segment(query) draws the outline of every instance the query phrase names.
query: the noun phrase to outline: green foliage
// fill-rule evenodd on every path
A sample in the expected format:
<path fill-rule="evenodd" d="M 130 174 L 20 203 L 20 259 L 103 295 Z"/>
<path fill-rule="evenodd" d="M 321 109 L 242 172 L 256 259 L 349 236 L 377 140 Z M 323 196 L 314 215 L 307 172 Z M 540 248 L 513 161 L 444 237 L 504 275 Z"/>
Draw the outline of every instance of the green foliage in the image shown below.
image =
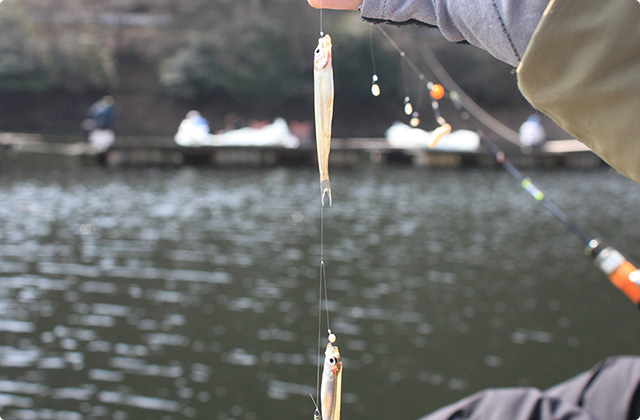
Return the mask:
<path fill-rule="evenodd" d="M 43 83 L 40 68 L 40 63 L 34 53 L 29 41 L 30 28 L 27 17 L 21 7 L 15 7 L 15 13 L 7 13 L 8 9 L 6 3 L 0 16 L 0 89 L 4 90 L 25 87 L 37 87 Z"/>
<path fill-rule="evenodd" d="M 116 2 L 95 2 L 81 13 L 70 3 L 53 0 L 4 0 L 0 9 L 0 91 L 65 90 L 75 92 L 110 89 L 118 86 L 117 76 L 135 81 L 139 62 L 147 69 L 157 70 L 157 79 L 145 79 L 144 88 L 155 94 L 159 88 L 172 97 L 190 100 L 213 100 L 222 93 L 238 101 L 264 106 L 296 101 L 312 102 L 312 55 L 318 36 L 318 12 L 301 0 L 165 0 L 156 2 L 137 0 L 120 0 Z M 324 11 L 324 28 L 333 38 L 336 105 L 356 109 L 353 105 L 394 106 L 408 93 L 419 103 L 420 94 L 427 95 L 411 70 L 405 67 L 404 78 L 399 55 L 376 29 L 361 21 L 357 13 Z M 520 103 L 511 69 L 477 48 L 459 46 L 445 42 L 436 53 L 457 82 L 480 104 L 496 107 Z M 420 65 L 415 49 L 417 42 L 428 42 L 411 27 L 394 28 L 386 26 L 392 38 Z M 382 95 L 374 99 L 370 92 L 373 67 L 371 57 L 370 36 L 372 41 Z M 126 17 L 141 15 L 152 18 L 147 26 L 127 24 L 128 19 L 113 19 L 119 13 Z M 419 70 L 427 72 L 426 66 L 421 65 Z"/>
<path fill-rule="evenodd" d="M 250 30 L 244 31 L 240 27 L 230 38 L 216 37 L 202 37 L 192 44 L 181 48 L 160 64 L 160 81 L 170 94 L 189 99 L 202 98 L 223 90 L 239 100 L 263 103 L 277 103 L 297 95 L 301 89 L 300 80 L 300 71 L 293 63 L 284 30 L 276 26 L 262 28 L 254 27 Z"/>
<path fill-rule="evenodd" d="M 211 94 L 221 87 L 219 81 L 216 59 L 216 51 L 215 46 L 210 42 L 205 40 L 201 40 L 193 45 L 188 46 L 178 51 L 171 57 L 160 64 L 160 82 L 166 89 L 169 94 L 187 99 L 194 99 L 206 93 Z"/>
<path fill-rule="evenodd" d="M 34 91 L 50 89 L 62 89 L 72 91 L 78 91 L 86 89 L 103 89 L 115 85 L 115 67 L 112 55 L 92 36 L 75 34 L 56 37 L 52 36 L 46 37 L 40 32 L 23 4 L 15 1 L 4 3 L 0 17 L 0 90 L 11 91 Z"/>
<path fill-rule="evenodd" d="M 87 36 L 73 41 L 60 42 L 56 47 L 52 48 L 48 57 L 43 63 L 45 73 L 49 86 L 71 91 L 80 91 L 88 89 L 106 89 L 114 86 L 116 81 L 114 59 L 91 37 Z"/>

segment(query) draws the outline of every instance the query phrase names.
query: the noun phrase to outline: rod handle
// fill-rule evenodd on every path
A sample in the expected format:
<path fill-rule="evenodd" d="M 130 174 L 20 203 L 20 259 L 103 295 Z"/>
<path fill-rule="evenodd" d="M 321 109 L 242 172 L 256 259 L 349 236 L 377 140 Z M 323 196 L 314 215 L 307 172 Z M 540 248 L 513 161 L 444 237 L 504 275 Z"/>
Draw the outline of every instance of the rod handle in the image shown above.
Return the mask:
<path fill-rule="evenodd" d="M 637 305 L 640 305 L 640 286 L 635 281 L 640 281 L 640 271 L 631 263 L 625 260 L 614 272 L 609 275 L 610 281 L 628 297 L 633 302 Z"/>
<path fill-rule="evenodd" d="M 585 251 L 588 255 L 592 256 L 594 260 L 594 264 L 598 267 L 608 276 L 611 283 L 624 293 L 634 304 L 640 306 L 640 271 L 618 251 L 611 247 L 603 245 L 599 240 L 595 239 L 590 241 Z"/>

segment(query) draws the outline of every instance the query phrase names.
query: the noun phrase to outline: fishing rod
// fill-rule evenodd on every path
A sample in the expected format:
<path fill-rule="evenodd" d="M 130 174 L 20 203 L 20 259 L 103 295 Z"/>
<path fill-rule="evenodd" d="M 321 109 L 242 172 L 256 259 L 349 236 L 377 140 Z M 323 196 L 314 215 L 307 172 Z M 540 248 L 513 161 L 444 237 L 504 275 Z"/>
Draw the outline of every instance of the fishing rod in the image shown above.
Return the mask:
<path fill-rule="evenodd" d="M 584 252 L 593 259 L 594 264 L 607 275 L 611 283 L 619 289 L 636 305 L 640 307 L 640 270 L 632 263 L 625 258 L 622 253 L 610 246 L 605 245 L 600 239 L 590 237 L 573 222 L 570 217 L 549 199 L 545 195 L 535 184 L 507 159 L 505 153 L 498 148 L 495 143 L 486 138 L 483 132 L 471 118 L 469 112 L 462 112 L 465 108 L 456 91 L 449 92 L 449 97 L 457 110 L 461 111 L 462 119 L 466 121 L 471 125 L 479 136 L 481 145 L 493 156 L 497 163 L 519 183 L 521 187 L 571 231 L 585 246 Z"/>
<path fill-rule="evenodd" d="M 603 243 L 599 239 L 590 237 L 575 224 L 564 212 L 545 196 L 541 190 L 513 164 L 507 159 L 505 154 L 492 142 L 488 140 L 471 117 L 473 116 L 500 137 L 512 143 L 519 144 L 518 134 L 494 118 L 467 96 L 448 73 L 431 50 L 425 41 L 419 51 L 422 59 L 449 92 L 449 97 L 456 109 L 460 112 L 462 119 L 469 123 L 479 136 L 481 144 L 494 158 L 534 199 L 540 203 L 575 235 L 585 246 L 584 252 L 593 259 L 594 264 L 605 273 L 613 285 L 619 289 L 636 305 L 640 307 L 640 271 L 616 249 Z M 385 37 L 398 52 L 401 58 L 407 62 L 420 81 L 425 81 L 426 77 L 380 26 L 376 25 Z M 444 96 L 442 91 L 438 96 L 433 94 L 434 83 L 428 81 L 425 85 L 434 99 L 432 104 L 437 121 L 439 116 L 437 101 Z M 377 82 L 377 75 L 372 81 Z"/>
<path fill-rule="evenodd" d="M 640 271 L 617 250 L 604 244 L 598 238 L 591 238 L 583 231 L 558 207 L 550 200 L 543 193 L 529 178 L 525 176 L 508 160 L 503 152 L 496 147 L 494 143 L 487 139 L 482 131 L 478 130 L 481 144 L 510 175 L 519 182 L 522 188 L 541 204 L 583 242 L 585 246 L 584 252 L 593 259 L 594 264 L 605 273 L 613 285 L 619 289 L 635 304 L 640 306 Z"/>

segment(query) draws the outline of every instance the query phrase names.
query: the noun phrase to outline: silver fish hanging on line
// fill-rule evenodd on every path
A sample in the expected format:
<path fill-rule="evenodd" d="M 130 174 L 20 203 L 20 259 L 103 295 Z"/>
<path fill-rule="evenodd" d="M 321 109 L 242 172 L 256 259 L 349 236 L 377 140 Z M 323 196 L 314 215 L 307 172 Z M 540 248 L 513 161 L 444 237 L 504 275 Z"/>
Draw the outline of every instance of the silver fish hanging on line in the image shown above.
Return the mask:
<path fill-rule="evenodd" d="M 317 152 L 320 177 L 321 195 L 322 205 L 325 206 L 325 196 L 328 195 L 329 202 L 329 206 L 332 206 L 331 186 L 330 188 L 328 165 L 331 141 L 331 133 L 333 113 L 334 95 L 334 87 L 332 61 L 332 46 L 330 36 L 327 34 L 320 38 L 314 56 L 314 106 Z"/>
<path fill-rule="evenodd" d="M 340 420 L 341 400 L 342 374 L 342 362 L 338 347 L 333 345 L 335 341 L 335 335 L 330 334 L 329 342 L 326 347 L 321 389 L 321 402 L 322 420 Z"/>

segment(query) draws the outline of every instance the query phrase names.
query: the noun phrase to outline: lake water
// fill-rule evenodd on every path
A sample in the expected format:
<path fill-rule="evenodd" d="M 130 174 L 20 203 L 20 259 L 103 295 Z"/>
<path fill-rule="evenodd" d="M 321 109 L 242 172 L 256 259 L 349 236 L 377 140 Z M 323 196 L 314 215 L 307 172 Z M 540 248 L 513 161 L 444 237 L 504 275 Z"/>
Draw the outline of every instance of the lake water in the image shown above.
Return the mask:
<path fill-rule="evenodd" d="M 77 160 L 36 156 L 5 157 L 0 164 L 0 416 L 7 419 L 204 419 L 312 419 L 317 363 L 320 200 L 316 168 L 244 168 L 108 169 Z M 435 170 L 398 166 L 365 166 L 352 169 L 331 169 L 334 206 L 324 212 L 325 257 L 331 321 L 344 361 L 342 419 L 413 419 L 486 387 L 529 385 L 544 388 L 564 380 L 610 355 L 636 353 L 640 339 L 640 313 L 583 254 L 581 243 L 500 169 Z M 533 180 L 588 233 L 606 239 L 630 259 L 640 260 L 640 186 L 606 169 L 589 171 L 532 171 Z"/>

